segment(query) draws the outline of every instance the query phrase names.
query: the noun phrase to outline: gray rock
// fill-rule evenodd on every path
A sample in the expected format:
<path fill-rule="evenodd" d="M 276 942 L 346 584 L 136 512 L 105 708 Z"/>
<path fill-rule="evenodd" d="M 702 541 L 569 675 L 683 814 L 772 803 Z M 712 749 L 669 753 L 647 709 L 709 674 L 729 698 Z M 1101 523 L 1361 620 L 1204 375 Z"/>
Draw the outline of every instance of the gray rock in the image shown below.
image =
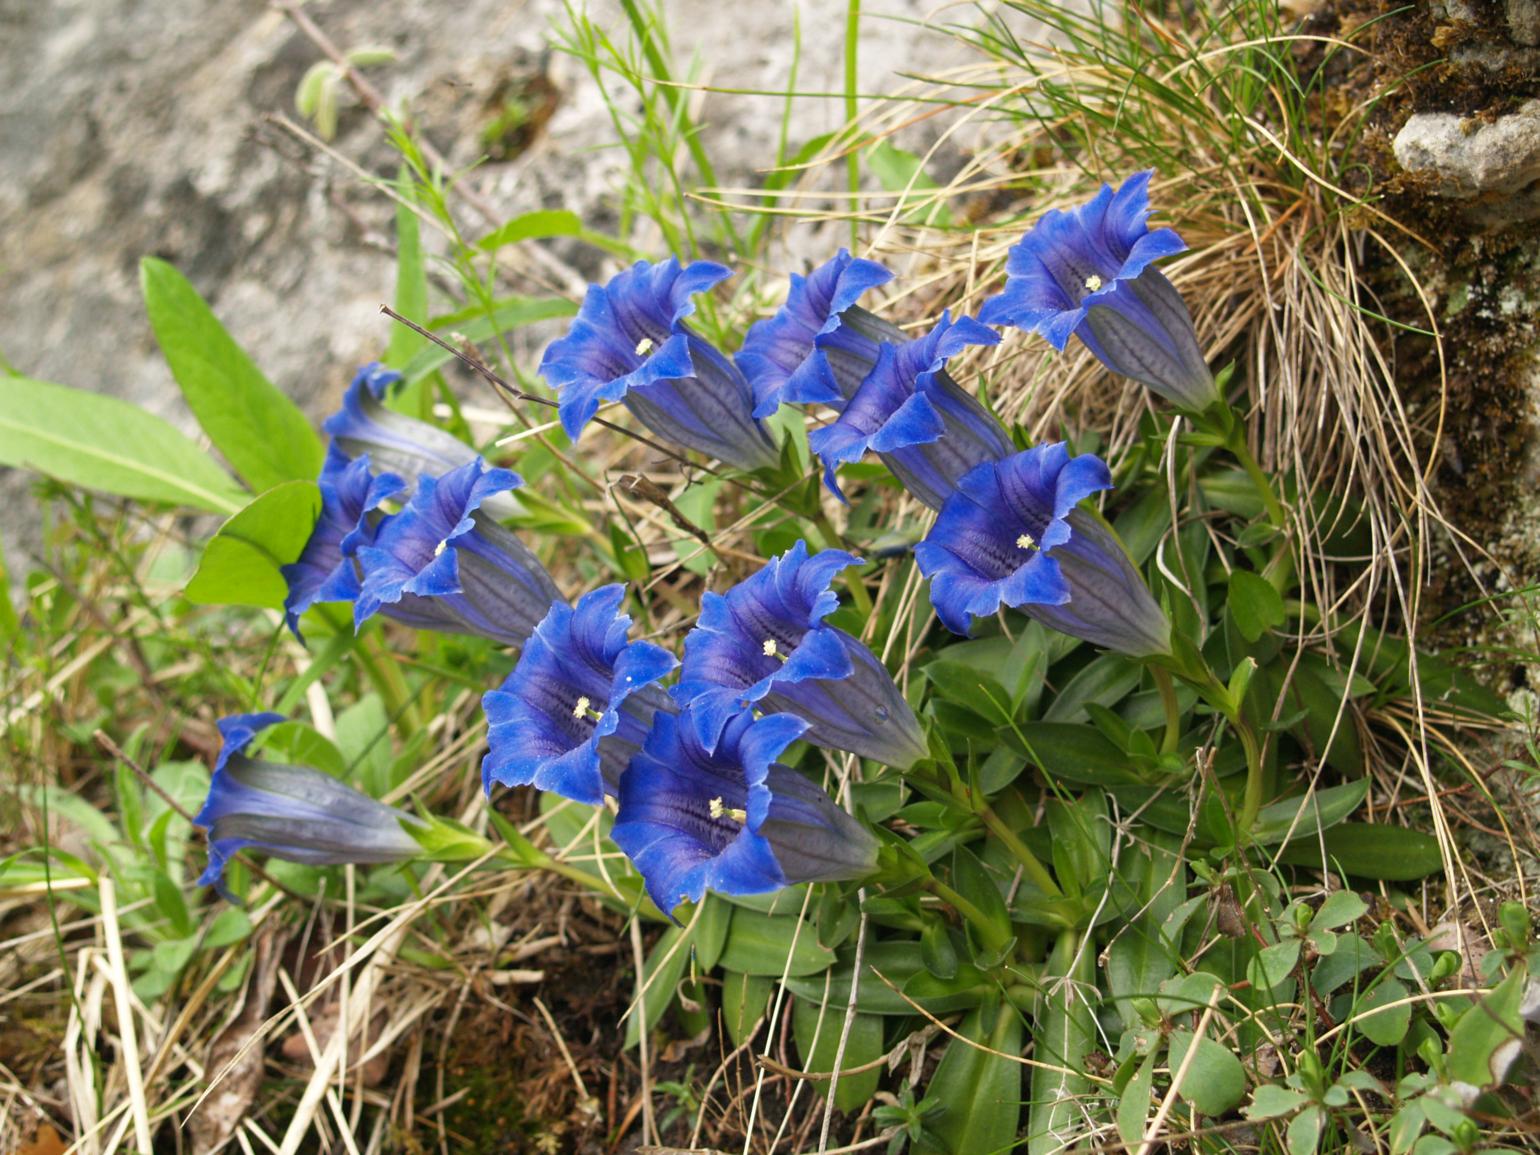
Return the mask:
<path fill-rule="evenodd" d="M 1505 12 L 1510 34 L 1515 43 L 1530 46 L 1540 46 L 1540 0 L 1507 0 Z"/>
<path fill-rule="evenodd" d="M 377 307 L 392 294 L 391 203 L 341 165 L 302 146 L 263 117 L 293 111 L 294 88 L 322 53 L 265 0 L 193 0 L 167 5 L 131 0 L 0 0 L 0 354 L 22 374 L 125 396 L 193 432 L 196 428 L 153 341 L 139 298 L 136 263 L 145 253 L 166 257 L 183 270 L 275 383 L 317 416 L 334 406 L 355 365 L 379 355 L 390 329 Z M 305 10 L 342 50 L 387 45 L 397 58 L 366 73 L 392 107 L 408 108 L 423 132 L 458 168 L 478 160 L 498 87 L 547 63 L 562 98 L 543 138 L 516 160 L 479 165 L 462 179 L 501 217 L 539 208 L 569 207 L 599 229 L 615 223 L 615 209 L 631 178 L 600 90 L 580 61 L 551 48 L 552 27 L 566 22 L 565 0 L 467 0 L 445 5 L 384 5 L 365 0 L 311 0 Z M 743 90 L 784 88 L 794 55 L 791 5 L 670 0 L 666 7 L 675 56 L 682 71 L 698 53 L 699 82 Z M 690 92 L 690 103 L 724 186 L 756 186 L 774 154 L 783 102 L 751 94 Z M 945 35 L 919 27 L 933 7 L 928 0 L 892 0 L 862 22 L 862 88 L 876 92 L 900 86 L 899 72 L 939 72 L 965 54 Z M 839 91 L 844 0 L 802 0 L 799 90 Z M 560 293 L 614 265 L 596 250 L 569 244 L 499 287 L 501 292 Z M 372 173 L 389 176 L 397 163 L 375 120 L 345 95 L 334 150 Z M 31 478 L 0 467 L 0 533 L 13 548 L 31 515 L 19 497 Z M 843 117 L 838 99 L 799 99 L 791 146 L 834 128 Z M 616 0 L 589 0 L 594 23 L 623 47 L 628 35 Z M 821 232 L 803 224 L 784 230 L 803 244 L 838 245 L 841 223 Z M 548 332 L 519 333 L 512 346 L 522 366 L 530 369 Z M 477 237 L 488 225 L 455 198 L 464 232 Z M 629 116 L 637 101 L 614 76 L 604 82 Z M 661 237 L 638 240 L 663 252 Z"/>
<path fill-rule="evenodd" d="M 1484 196 L 1513 196 L 1540 180 L 1540 100 L 1530 100 L 1517 111 L 1487 123 L 1449 113 L 1414 113 L 1394 139 L 1394 155 L 1404 171 L 1431 178 L 1431 191 L 1441 196 L 1465 201 Z"/>

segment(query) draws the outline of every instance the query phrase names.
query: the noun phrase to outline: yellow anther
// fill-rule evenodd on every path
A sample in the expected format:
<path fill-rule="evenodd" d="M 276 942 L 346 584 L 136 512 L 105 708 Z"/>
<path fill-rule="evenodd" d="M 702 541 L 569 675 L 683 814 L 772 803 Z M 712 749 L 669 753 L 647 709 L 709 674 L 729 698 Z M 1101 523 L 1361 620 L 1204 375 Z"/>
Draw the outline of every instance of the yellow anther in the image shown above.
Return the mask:
<path fill-rule="evenodd" d="M 1103 286 L 1103 279 L 1097 274 L 1094 273 L 1087 277 L 1084 283 L 1087 290 L 1091 292 L 1099 291 Z"/>
<path fill-rule="evenodd" d="M 654 347 L 654 341 L 649 337 L 644 336 L 639 341 L 635 347 L 635 354 L 640 357 L 645 357 Z"/>
<path fill-rule="evenodd" d="M 434 552 L 435 557 L 440 556 L 448 546 L 448 539 L 439 542 L 436 546 Z"/>
<path fill-rule="evenodd" d="M 745 823 L 747 818 L 746 811 L 742 809 L 725 807 L 722 797 L 717 797 L 710 800 L 709 807 L 710 817 L 719 820 L 725 818 L 741 824 Z"/>
<path fill-rule="evenodd" d="M 771 657 L 776 656 L 777 652 L 777 642 L 772 638 L 768 638 L 763 641 L 762 650 L 764 656 Z"/>
<path fill-rule="evenodd" d="M 575 718 L 582 718 L 589 712 L 591 704 L 590 698 L 586 696 L 580 696 L 577 700 L 574 706 L 572 716 Z"/>
<path fill-rule="evenodd" d="M 1027 533 L 1021 533 L 1016 540 L 1016 544 L 1018 548 L 1025 550 L 1031 549 L 1036 545 L 1035 541 L 1031 535 Z"/>

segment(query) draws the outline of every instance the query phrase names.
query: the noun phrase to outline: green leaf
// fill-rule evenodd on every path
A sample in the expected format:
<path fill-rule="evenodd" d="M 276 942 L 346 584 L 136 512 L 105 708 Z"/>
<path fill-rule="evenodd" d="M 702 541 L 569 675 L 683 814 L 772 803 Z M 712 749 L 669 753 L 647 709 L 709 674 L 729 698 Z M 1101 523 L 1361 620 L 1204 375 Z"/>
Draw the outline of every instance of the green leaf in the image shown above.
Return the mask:
<path fill-rule="evenodd" d="M 577 235 L 582 232 L 582 221 L 576 214 L 567 210 L 534 210 L 514 217 L 476 242 L 476 247 L 485 252 L 493 252 L 507 245 L 530 239 Z"/>
<path fill-rule="evenodd" d="M 856 1009 L 872 1014 L 909 1016 L 915 1014 L 915 1004 L 937 1015 L 976 1007 L 985 996 L 998 989 L 997 984 L 969 962 L 959 963 L 954 977 L 946 981 L 927 972 L 912 939 L 869 942 L 863 955 L 863 966 L 856 988 Z M 853 966 L 848 956 L 825 975 L 787 978 L 786 988 L 798 997 L 818 1002 L 826 997 L 832 1005 L 845 1005 L 851 997 Z"/>
<path fill-rule="evenodd" d="M 1387 978 L 1359 996 L 1354 1004 L 1355 1028 L 1375 1045 L 1390 1047 L 1398 1045 L 1406 1035 L 1410 1025 L 1412 1006 L 1408 1001 L 1396 1006 L 1388 1006 L 1408 998 L 1409 990 L 1399 979 Z"/>
<path fill-rule="evenodd" d="M 728 1034 L 735 1047 L 742 1046 L 765 1013 L 775 987 L 774 980 L 761 976 L 727 972 L 722 975 L 722 1012 Z"/>
<path fill-rule="evenodd" d="M 316 482 L 296 480 L 280 484 L 260 495 L 223 524 L 208 543 L 196 571 L 186 587 L 185 596 L 196 605 L 241 605 L 275 609 L 283 606 L 288 586 L 279 568 L 298 559 L 322 508 L 320 492 Z"/>
<path fill-rule="evenodd" d="M 1290 1089 L 1278 1084 L 1264 1084 L 1257 1087 L 1253 1093 L 1252 1102 L 1242 1111 L 1246 1118 L 1257 1121 L 1280 1117 L 1291 1113 L 1307 1100 L 1307 1096 L 1302 1092 Z"/>
<path fill-rule="evenodd" d="M 121 496 L 227 513 L 238 510 L 246 498 L 238 485 L 205 453 L 168 423 L 123 400 L 66 386 L 13 376 L 0 378 L 0 465 L 35 470 L 65 482 Z"/>
<path fill-rule="evenodd" d="M 1054 870 L 1061 884 L 1071 893 L 1082 894 L 1105 882 L 1111 873 L 1110 848 L 1111 824 L 1109 820 L 1106 795 L 1092 788 L 1080 796 L 1065 800 L 1051 797 L 1045 804 L 1045 812 L 1052 839 L 1051 848 Z"/>
<path fill-rule="evenodd" d="M 1520 1013 L 1527 971 L 1523 965 L 1515 967 L 1503 981 L 1480 1001 L 1463 1013 L 1450 1032 L 1447 1066 L 1449 1076 L 1454 1080 L 1485 1088 L 1499 1081 L 1520 1044 L 1525 1028 Z"/>
<path fill-rule="evenodd" d="M 427 270 L 421 239 L 421 226 L 416 210 L 415 190 L 407 168 L 404 164 L 398 171 L 396 190 L 401 199 L 397 205 L 395 219 L 397 250 L 395 312 L 425 327 L 428 322 L 428 291 Z M 400 371 L 427 344 L 427 340 L 408 326 L 392 321 L 384 364 Z M 412 412 L 422 415 L 419 408 L 411 408 Z"/>
<path fill-rule="evenodd" d="M 793 1034 L 804 1070 L 816 1073 L 832 1073 L 844 1027 L 845 1007 L 832 1004 L 823 1005 L 798 998 L 793 1008 Z M 844 1053 L 840 1058 L 840 1071 L 848 1071 L 879 1059 L 883 1053 L 883 1025 L 879 1017 L 857 1013 L 852 1022 Z M 874 1096 L 878 1088 L 881 1072 L 880 1066 L 851 1075 L 841 1075 L 835 1094 L 835 1104 L 841 1111 L 856 1111 Z"/>
<path fill-rule="evenodd" d="M 1413 881 L 1438 871 L 1442 866 L 1442 855 L 1436 838 L 1424 832 L 1392 825 L 1345 822 L 1324 831 L 1325 868 L 1368 879 L 1392 881 Z M 1323 867 L 1321 847 L 1315 838 L 1291 841 L 1279 854 L 1279 862 L 1291 865 Z"/>
<path fill-rule="evenodd" d="M 1285 620 L 1285 610 L 1281 595 L 1266 579 L 1254 573 L 1238 569 L 1231 572 L 1229 582 L 1228 605 L 1237 627 L 1248 642 L 1257 642 L 1267 630 L 1282 625 Z"/>
<path fill-rule="evenodd" d="M 732 906 L 719 896 L 708 894 L 703 897 L 701 911 L 696 917 L 692 943 L 699 966 L 704 973 L 716 969 L 723 951 L 734 911 Z"/>
<path fill-rule="evenodd" d="M 959 892 L 972 903 L 988 920 L 996 936 L 1004 943 L 1013 939 L 1010 916 L 1000 889 L 993 876 L 972 852 L 965 847 L 960 846 L 955 850 L 953 882 Z M 977 930 L 969 923 L 969 934 L 976 934 Z"/>
<path fill-rule="evenodd" d="M 213 443 L 253 489 L 260 491 L 289 480 L 316 478 L 323 460 L 322 442 L 301 410 L 270 382 L 224 328 L 190 282 L 170 264 L 152 257 L 141 261 L 141 281 L 148 317 L 158 342 L 190 408 Z"/>
<path fill-rule="evenodd" d="M 1138 687 L 1142 672 L 1140 664 L 1119 654 L 1107 653 L 1096 657 L 1059 689 L 1043 715 L 1043 721 L 1072 723 L 1085 721 L 1087 703 L 1111 708 Z"/>
<path fill-rule="evenodd" d="M 1127 1150 L 1136 1151 L 1145 1133 L 1151 1102 L 1154 1070 L 1158 1053 L 1153 1050 L 1144 1057 L 1136 1071 L 1125 1086 L 1120 1097 L 1116 1111 L 1116 1123 L 1120 1137 Z"/>
<path fill-rule="evenodd" d="M 1179 865 L 1178 856 L 1171 848 L 1172 836 L 1149 830 L 1123 848 L 1119 865 L 1139 918 L 1117 929 L 1106 951 L 1106 977 L 1108 994 L 1116 1001 L 1126 1024 L 1135 1020 L 1126 1000 L 1153 996 L 1160 984 L 1175 975 L 1179 953 L 1162 932 L 1166 921 L 1181 903 L 1185 892 L 1185 867 Z"/>
<path fill-rule="evenodd" d="M 1312 917 L 1309 925 L 1311 930 L 1330 930 L 1353 923 L 1367 912 L 1368 906 L 1359 895 L 1350 890 L 1338 890 L 1329 895 Z"/>
<path fill-rule="evenodd" d="M 1078 784 L 1108 786 L 1138 784 L 1141 780 L 1131 767 L 1129 757 L 1093 727 L 1076 724 L 1044 722 L 1022 725 L 1016 731 L 1003 731 L 1002 736 L 1013 746 L 1017 746 L 1016 735 L 1018 731 L 1025 746 L 1024 753 L 1051 777 Z"/>
<path fill-rule="evenodd" d="M 20 619 L 11 597 L 11 581 L 3 549 L 0 547 L 0 640 L 11 644 L 20 632 Z"/>
<path fill-rule="evenodd" d="M 950 1042 L 928 1086 L 927 1097 L 944 1105 L 932 1128 L 952 1155 L 980 1155 L 1007 1151 L 1013 1146 L 1019 1123 L 1022 1096 L 1021 1065 L 1013 1060 L 1023 1051 L 1024 1031 L 1020 1016 L 1009 1003 L 1001 1002 L 972 1011 L 963 1021 L 956 1037 Z"/>
<path fill-rule="evenodd" d="M 1317 1151 L 1319 1142 L 1326 1120 L 1325 1112 L 1320 1106 L 1311 1105 L 1294 1117 L 1289 1123 L 1286 1130 L 1286 1148 L 1290 1155 L 1313 1155 Z"/>
<path fill-rule="evenodd" d="M 1080 1100 L 1092 1087 L 1085 1075 L 1087 1055 L 1097 1042 L 1096 1022 L 1085 992 L 1095 990 L 1095 946 L 1073 933 L 1064 933 L 1057 939 L 1042 976 L 1042 990 L 1036 1015 L 1034 1057 L 1044 1065 L 1032 1067 L 1027 1144 L 1028 1155 L 1051 1155 L 1078 1146 L 1085 1133 L 1086 1112 Z"/>
<path fill-rule="evenodd" d="M 940 187 L 923 169 L 923 159 L 882 139 L 871 149 L 866 158 L 867 166 L 886 191 L 906 194 L 904 203 L 917 202 L 901 214 L 901 219 L 930 227 L 945 228 L 950 226 L 952 219 L 944 196 L 936 194 Z"/>
<path fill-rule="evenodd" d="M 660 935 L 644 963 L 642 985 L 638 993 L 638 1000 L 633 1002 L 626 1024 L 625 1049 L 630 1049 L 639 1044 L 643 1030 L 650 1033 L 675 999 L 676 992 L 691 956 L 687 929 L 672 925 Z"/>
<path fill-rule="evenodd" d="M 797 977 L 820 974 L 835 962 L 835 952 L 819 944 L 815 927 L 794 917 L 768 915 L 739 907 L 734 912 L 719 962 L 724 969 L 777 978 L 785 974 Z"/>
<path fill-rule="evenodd" d="M 966 708 L 994 726 L 1009 725 L 1013 720 L 1015 711 L 1011 708 L 1008 691 L 992 676 L 967 664 L 945 660 L 936 660 L 925 667 L 925 673 L 942 697 Z"/>
<path fill-rule="evenodd" d="M 1275 845 L 1287 838 L 1291 841 L 1312 840 L 1318 832 L 1336 825 L 1359 807 L 1367 793 L 1369 783 L 1366 778 L 1315 791 L 1305 796 L 1286 799 L 1263 807 L 1259 812 L 1250 837 L 1257 846 Z"/>
<path fill-rule="evenodd" d="M 1196 1037 L 1191 1031 L 1179 1030 L 1171 1033 L 1168 1064 L 1173 1072 L 1178 1071 L 1186 1059 L 1189 1050 L 1196 1046 L 1192 1061 L 1178 1091 L 1180 1096 L 1203 1115 L 1221 1116 L 1235 1107 L 1245 1095 L 1246 1079 L 1242 1065 L 1232 1052 L 1206 1036 Z"/>

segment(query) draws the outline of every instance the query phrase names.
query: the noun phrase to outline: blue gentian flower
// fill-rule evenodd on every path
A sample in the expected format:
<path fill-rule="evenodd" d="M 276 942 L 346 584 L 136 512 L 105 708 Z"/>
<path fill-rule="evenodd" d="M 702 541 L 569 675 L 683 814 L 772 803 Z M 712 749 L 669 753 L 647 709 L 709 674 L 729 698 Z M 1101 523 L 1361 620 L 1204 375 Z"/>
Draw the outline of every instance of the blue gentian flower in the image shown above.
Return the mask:
<path fill-rule="evenodd" d="M 611 838 L 637 866 L 656 905 L 667 914 L 683 901 L 700 901 L 707 889 L 726 895 L 760 894 L 802 882 L 859 878 L 875 868 L 877 844 L 872 835 L 813 782 L 774 761 L 802 732 L 806 724 L 786 714 L 757 718 L 745 710 L 728 719 L 713 750 L 699 743 L 687 710 L 679 716 L 658 713 L 644 747 L 621 776 L 618 811 Z"/>
<path fill-rule="evenodd" d="M 324 421 L 322 428 L 349 458 L 369 455 L 375 468 L 398 475 L 413 489 L 421 476 L 438 476 L 477 459 L 477 451 L 441 428 L 392 410 L 382 403 L 388 389 L 402 378 L 400 374 L 373 362 L 359 369 L 345 393 L 342 408 Z"/>
<path fill-rule="evenodd" d="M 388 499 L 401 493 L 406 484 L 394 474 L 373 475 L 367 454 L 352 460 L 334 442 L 329 449 L 318 482 L 322 500 L 320 515 L 298 560 L 280 568 L 289 588 L 284 605 L 286 622 L 296 638 L 304 642 L 299 627 L 300 616 L 315 603 L 352 601 L 361 589 L 353 556 L 359 546 L 372 544 L 376 520 L 368 517 Z"/>
<path fill-rule="evenodd" d="M 625 596 L 624 586 L 616 583 L 585 594 L 573 608 L 557 601 L 524 647 L 515 668 L 498 689 L 483 695 L 483 707 L 489 722 L 489 751 L 482 764 L 484 786 L 490 792 L 491 784 L 530 785 L 585 803 L 601 805 L 606 794 L 615 795 L 620 772 L 642 745 L 658 706 L 673 710 L 667 695 L 641 693 L 675 668 L 675 657 L 654 644 L 626 639 L 632 619 L 618 612 Z"/>
<path fill-rule="evenodd" d="M 928 753 L 917 719 L 883 664 L 862 641 L 822 621 L 839 603 L 830 583 L 841 570 L 860 563 L 858 557 L 830 549 L 810 557 L 805 542 L 800 542 L 723 595 L 704 593 L 699 623 L 686 638 L 680 679 L 673 692 L 677 701 L 689 705 L 697 740 L 710 749 L 729 719 L 748 705 L 793 714 L 808 724 L 808 741 L 873 759 L 898 768 L 908 768 Z"/>
<path fill-rule="evenodd" d="M 279 859 L 316 865 L 385 863 L 413 858 L 421 851 L 418 843 L 401 825 L 426 826 L 419 819 L 367 796 L 319 770 L 252 759 L 244 752 L 261 731 L 286 719 L 274 712 L 222 718 L 217 724 L 223 739 L 206 801 L 192 822 L 208 830 L 209 862 L 198 883 L 218 886 L 230 858 L 242 848 L 253 847 Z"/>
<path fill-rule="evenodd" d="M 926 334 L 898 345 L 883 344 L 876 363 L 836 422 L 809 434 L 809 447 L 824 460 L 826 484 L 844 500 L 834 473 L 840 464 L 859 460 L 868 450 L 875 451 L 905 487 L 924 504 L 939 510 L 963 474 L 982 462 L 1006 457 L 1014 448 L 1006 429 L 973 397 L 958 386 L 943 370 L 947 360 L 968 345 L 993 345 L 1000 337 L 974 319 L 962 316 L 954 323 L 946 312 L 936 326 Z"/>
<path fill-rule="evenodd" d="M 356 550 L 362 571 L 361 588 L 354 602 L 356 627 L 378 612 L 419 628 L 475 634 L 512 646 L 521 646 L 561 594 L 546 570 L 516 536 L 479 509 L 488 497 L 515 489 L 522 481 L 513 471 L 487 467 L 479 457 L 439 478 L 424 475 L 408 505 L 379 524 L 373 543 Z"/>
<path fill-rule="evenodd" d="M 753 387 L 756 418 L 769 417 L 782 402 L 820 404 L 841 410 L 876 362 L 880 343 L 903 341 L 902 331 L 855 304 L 866 291 L 890 281 L 893 274 L 877 262 L 852 257 L 843 247 L 836 256 L 804 277 L 792 273 L 788 298 L 776 315 L 751 325 L 735 361 Z"/>
<path fill-rule="evenodd" d="M 1110 473 L 1103 461 L 1091 454 L 1071 458 L 1062 442 L 1029 449 L 999 462 L 981 465 L 964 477 L 914 554 L 922 572 L 932 580 L 931 601 L 945 626 L 966 636 L 975 618 L 995 613 L 1002 605 L 1018 608 L 1052 628 L 1112 650 L 1139 657 L 1170 653 L 1170 625 L 1118 540 L 1091 515 L 1075 508 L 1084 497 L 1112 486 Z"/>
<path fill-rule="evenodd" d="M 602 286 L 591 285 L 568 334 L 547 347 L 538 371 L 558 392 L 562 426 L 574 441 L 603 402 L 623 401 L 644 425 L 664 438 L 746 470 L 775 467 L 779 460 L 775 445 L 753 415 L 753 393 L 747 381 L 727 358 L 684 323 L 696 308 L 691 298 L 732 275 L 723 265 L 701 261 L 681 267 L 677 257 L 655 264 L 640 261 Z"/>
<path fill-rule="evenodd" d="M 1040 334 L 1061 351 L 1072 334 L 1077 335 L 1109 369 L 1138 380 L 1182 409 L 1198 412 L 1219 401 L 1216 385 L 1199 348 L 1191 317 L 1178 292 L 1151 263 L 1184 250 L 1186 245 L 1172 228 L 1148 228 L 1150 171 L 1131 176 L 1115 191 L 1106 183 L 1091 201 L 1070 211 L 1051 210 L 1008 252 L 1006 288 L 983 304 L 979 317 L 988 324 L 1017 326 Z"/>

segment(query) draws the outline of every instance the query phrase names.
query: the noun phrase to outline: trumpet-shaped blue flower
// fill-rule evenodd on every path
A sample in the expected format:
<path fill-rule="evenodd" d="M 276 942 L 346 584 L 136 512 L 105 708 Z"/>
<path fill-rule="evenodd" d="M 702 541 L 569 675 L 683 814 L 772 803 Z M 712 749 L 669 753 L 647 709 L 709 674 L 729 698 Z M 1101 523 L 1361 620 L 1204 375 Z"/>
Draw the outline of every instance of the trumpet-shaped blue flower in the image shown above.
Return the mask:
<path fill-rule="evenodd" d="M 898 345 L 883 344 L 876 363 L 835 423 L 809 434 L 809 447 L 824 460 L 826 484 L 844 500 L 835 478 L 838 465 L 859 460 L 868 450 L 875 451 L 910 492 L 931 508 L 939 509 L 964 473 L 983 462 L 998 459 L 1012 452 L 1011 438 L 999 421 L 949 377 L 943 369 L 948 359 L 969 345 L 998 344 L 999 336 L 968 316 L 952 320 L 947 312 L 927 334 Z"/>
<path fill-rule="evenodd" d="M 329 448 L 318 482 L 322 500 L 320 515 L 298 560 L 280 568 L 289 588 L 284 604 L 286 623 L 300 641 L 299 617 L 315 603 L 352 601 L 361 589 L 353 556 L 359 546 L 373 543 L 375 521 L 367 516 L 405 488 L 403 480 L 393 474 L 372 474 L 368 455 L 351 460 L 334 442 Z"/>
<path fill-rule="evenodd" d="M 475 634 L 512 646 L 522 646 L 561 593 L 542 565 L 515 535 L 479 510 L 486 498 L 511 490 L 522 481 L 510 470 L 489 468 L 478 458 L 438 478 L 422 476 L 415 494 L 402 511 L 382 521 L 371 544 L 357 549 L 363 577 L 355 603 L 355 626 L 379 612 L 419 628 Z"/>
<path fill-rule="evenodd" d="M 839 604 L 830 584 L 839 572 L 860 560 L 842 551 L 827 550 L 810 557 L 805 542 L 800 542 L 724 595 L 705 593 L 699 623 L 686 638 L 680 679 L 673 692 L 680 704 L 688 704 L 697 740 L 709 749 L 730 719 L 748 705 L 791 714 L 808 723 L 807 739 L 819 745 L 847 751 L 905 769 L 928 753 L 918 722 L 886 668 L 867 646 L 846 632 L 822 622 Z"/>
<path fill-rule="evenodd" d="M 644 747 L 621 776 L 618 812 L 611 838 L 636 864 L 656 905 L 667 914 L 683 901 L 699 901 L 708 889 L 731 896 L 762 893 L 803 882 L 859 878 L 875 868 L 877 847 L 874 837 L 814 783 L 774 760 L 799 736 L 806 724 L 786 714 L 756 719 L 746 711 L 729 718 L 713 750 L 700 743 L 687 710 L 679 716 L 657 715 Z"/>
<path fill-rule="evenodd" d="M 602 403 L 622 401 L 645 426 L 666 439 L 744 469 L 773 468 L 779 460 L 775 445 L 753 415 L 753 393 L 747 381 L 728 359 L 684 323 L 696 308 L 691 298 L 732 275 L 727 267 L 702 261 L 683 266 L 674 257 L 656 264 L 639 262 L 602 286 L 592 285 L 567 335 L 548 346 L 538 370 L 558 392 L 561 422 L 574 441 Z"/>
<path fill-rule="evenodd" d="M 245 750 L 262 730 L 285 719 L 275 712 L 228 717 L 217 722 L 223 741 L 205 803 L 192 821 L 208 830 L 209 862 L 198 883 L 218 885 L 231 856 L 249 846 L 281 859 L 316 865 L 384 863 L 412 858 L 419 854 L 419 844 L 401 825 L 426 826 L 420 820 L 357 791 L 321 771 L 249 758 Z"/>
<path fill-rule="evenodd" d="M 1115 191 L 1106 183 L 1091 201 L 1070 211 L 1051 210 L 1008 252 L 1006 289 L 983 305 L 979 315 L 985 323 L 1015 326 L 1038 333 L 1060 350 L 1076 334 L 1109 369 L 1138 380 L 1183 409 L 1199 412 L 1219 399 L 1215 383 L 1199 348 L 1189 312 L 1178 292 L 1151 263 L 1187 248 L 1174 229 L 1148 227 L 1150 171 L 1131 176 Z"/>
<path fill-rule="evenodd" d="M 618 612 L 624 598 L 624 587 L 616 583 L 585 594 L 573 608 L 557 601 L 522 650 L 516 667 L 499 688 L 484 695 L 482 704 L 489 722 L 489 751 L 482 764 L 484 786 L 490 792 L 491 784 L 532 785 L 584 803 L 601 804 L 606 794 L 615 795 L 620 773 L 643 743 L 659 703 L 671 711 L 672 703 L 665 695 L 640 693 L 670 672 L 677 663 L 672 655 L 654 644 L 626 639 L 632 619 Z"/>
<path fill-rule="evenodd" d="M 373 362 L 359 369 L 345 393 L 342 408 L 324 421 L 322 428 L 348 457 L 370 456 L 375 468 L 398 475 L 413 489 L 421 476 L 437 476 L 474 461 L 479 456 L 476 450 L 442 429 L 388 408 L 382 401 L 390 387 L 401 380 L 400 374 Z"/>
<path fill-rule="evenodd" d="M 735 361 L 753 387 L 756 418 L 770 417 L 782 402 L 820 404 L 841 410 L 876 362 L 880 343 L 903 341 L 903 332 L 855 304 L 864 293 L 891 280 L 893 274 L 877 262 L 856 258 L 841 247 L 836 256 L 804 277 L 792 274 L 787 301 L 775 315 L 751 326 Z"/>
<path fill-rule="evenodd" d="M 967 635 L 975 618 L 995 613 L 1002 605 L 1018 608 L 1048 625 L 1076 637 L 1137 657 L 1170 652 L 1169 624 L 1116 538 L 1090 515 L 1075 508 L 1082 499 L 1113 484 L 1106 464 L 1092 454 L 1071 458 L 1062 443 L 1035 447 L 999 462 L 981 465 L 964 477 L 915 553 L 922 572 L 932 580 L 931 600 L 942 622 L 954 632 Z"/>

